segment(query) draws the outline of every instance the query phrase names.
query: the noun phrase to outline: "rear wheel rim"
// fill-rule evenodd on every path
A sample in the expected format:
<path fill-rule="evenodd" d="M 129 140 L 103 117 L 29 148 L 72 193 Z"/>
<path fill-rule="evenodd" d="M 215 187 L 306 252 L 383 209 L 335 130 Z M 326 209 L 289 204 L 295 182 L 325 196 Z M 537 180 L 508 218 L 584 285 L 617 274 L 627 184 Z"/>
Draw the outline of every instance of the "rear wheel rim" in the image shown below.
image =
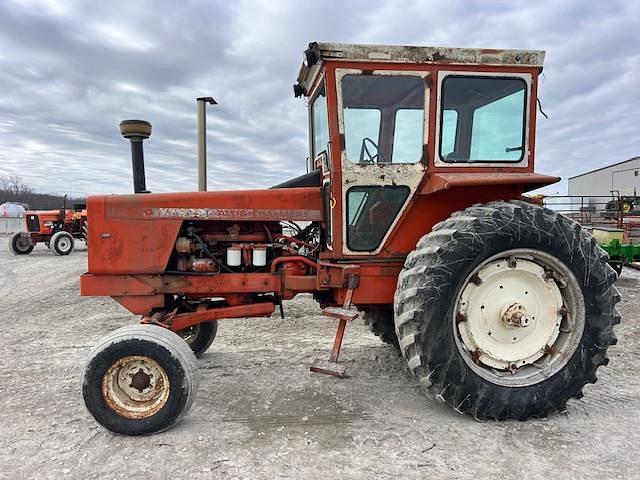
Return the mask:
<path fill-rule="evenodd" d="M 551 254 L 535 249 L 514 249 L 494 255 L 477 265 L 464 281 L 459 291 L 454 308 L 453 319 L 454 336 L 458 350 L 469 367 L 481 377 L 495 384 L 512 387 L 521 387 L 539 383 L 554 375 L 566 365 L 578 346 L 584 330 L 585 318 L 584 300 L 580 286 L 575 276 L 565 264 Z"/>
<path fill-rule="evenodd" d="M 102 378 L 102 395 L 109 408 L 121 416 L 133 419 L 141 419 L 151 417 L 164 407 L 169 397 L 170 389 L 170 383 L 167 374 L 157 361 L 149 357 L 143 356 L 127 356 L 119 359 L 111 365 Z"/>
<path fill-rule="evenodd" d="M 31 246 L 31 244 L 29 240 L 25 238 L 21 237 L 16 240 L 15 245 L 16 249 L 21 252 L 24 252 L 28 250 Z"/>

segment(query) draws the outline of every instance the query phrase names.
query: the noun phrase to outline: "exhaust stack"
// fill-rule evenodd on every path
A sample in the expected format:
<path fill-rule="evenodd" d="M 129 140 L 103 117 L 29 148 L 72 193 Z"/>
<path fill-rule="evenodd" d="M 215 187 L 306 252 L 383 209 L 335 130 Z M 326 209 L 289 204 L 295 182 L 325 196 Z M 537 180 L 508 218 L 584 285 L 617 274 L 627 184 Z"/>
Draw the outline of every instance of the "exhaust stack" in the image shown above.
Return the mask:
<path fill-rule="evenodd" d="M 144 164 L 143 141 L 151 136 L 152 126 L 149 122 L 142 120 L 124 120 L 119 125 L 121 134 L 131 142 L 132 164 L 133 173 L 134 193 L 150 193 L 146 189 L 146 182 Z"/>
<path fill-rule="evenodd" d="M 197 126 L 198 148 L 198 191 L 207 191 L 207 161 L 206 120 L 206 103 L 213 105 L 218 103 L 211 97 L 201 97 L 197 99 Z"/>

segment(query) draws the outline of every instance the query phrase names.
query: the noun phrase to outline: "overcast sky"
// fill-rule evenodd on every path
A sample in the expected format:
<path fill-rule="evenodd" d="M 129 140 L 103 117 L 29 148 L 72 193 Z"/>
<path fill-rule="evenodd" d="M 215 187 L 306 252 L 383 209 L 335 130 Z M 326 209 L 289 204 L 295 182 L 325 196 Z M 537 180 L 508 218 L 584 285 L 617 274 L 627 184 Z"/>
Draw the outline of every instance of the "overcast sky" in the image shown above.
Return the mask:
<path fill-rule="evenodd" d="M 142 118 L 153 123 L 153 135 L 145 146 L 148 188 L 154 191 L 193 190 L 197 189 L 195 97 L 212 95 L 220 104 L 209 109 L 209 189 L 265 187 L 304 172 L 307 152 L 305 101 L 293 98 L 292 89 L 306 45 L 311 41 L 351 42 L 501 48 L 545 49 L 547 54 L 540 94 L 548 120 L 539 116 L 536 170 L 566 177 L 640 154 L 640 1 L 539 1 L 534 2 L 446 1 L 412 2 L 367 0 L 306 2 L 300 0 L 171 2 L 21 1 L 0 0 L 0 175 L 16 174 L 39 191 L 81 193 L 126 193 L 132 190 L 129 146 L 116 127 L 121 119 Z M 563 184 L 550 191 L 564 191 Z"/>

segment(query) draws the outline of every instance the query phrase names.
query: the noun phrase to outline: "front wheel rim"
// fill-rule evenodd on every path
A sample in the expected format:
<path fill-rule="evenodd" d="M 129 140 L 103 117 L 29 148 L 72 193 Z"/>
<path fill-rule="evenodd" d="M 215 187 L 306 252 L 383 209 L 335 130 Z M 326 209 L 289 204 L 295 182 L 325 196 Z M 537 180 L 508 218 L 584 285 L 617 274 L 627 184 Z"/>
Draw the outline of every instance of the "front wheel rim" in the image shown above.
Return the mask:
<path fill-rule="evenodd" d="M 164 407 L 169 397 L 170 389 L 170 384 L 167 373 L 156 360 L 145 356 L 126 356 L 113 363 L 104 375 L 102 381 L 102 395 L 109 408 L 121 416 L 132 419 L 141 419 L 151 417 Z"/>
<path fill-rule="evenodd" d="M 458 292 L 453 313 L 454 336 L 458 350 L 466 363 L 475 373 L 495 384 L 512 387 L 518 387 L 536 384 L 554 375 L 565 366 L 575 351 L 583 334 L 585 322 L 585 311 L 582 291 L 576 277 L 564 263 L 552 255 L 535 249 L 515 249 L 496 254 L 477 265 L 467 277 Z"/>
<path fill-rule="evenodd" d="M 62 237 L 57 241 L 57 246 L 60 251 L 65 252 L 69 251 L 71 247 L 71 241 L 66 237 Z"/>
<path fill-rule="evenodd" d="M 198 337 L 200 333 L 200 328 L 201 324 L 197 324 L 175 332 L 190 346 L 193 344 Z"/>

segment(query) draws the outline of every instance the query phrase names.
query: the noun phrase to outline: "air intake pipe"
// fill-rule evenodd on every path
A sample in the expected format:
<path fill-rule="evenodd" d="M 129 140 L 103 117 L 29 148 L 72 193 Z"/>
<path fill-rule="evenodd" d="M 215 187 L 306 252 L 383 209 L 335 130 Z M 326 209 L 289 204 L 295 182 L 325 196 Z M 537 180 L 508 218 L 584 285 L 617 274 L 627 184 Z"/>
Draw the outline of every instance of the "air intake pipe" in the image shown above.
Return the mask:
<path fill-rule="evenodd" d="M 197 101 L 197 128 L 198 150 L 198 191 L 207 191 L 207 165 L 206 116 L 206 104 L 216 105 L 218 103 L 211 97 L 200 97 L 196 99 Z"/>
<path fill-rule="evenodd" d="M 134 193 L 150 193 L 146 189 L 146 182 L 144 164 L 143 141 L 151 136 L 152 126 L 149 122 L 142 120 L 124 120 L 119 125 L 121 134 L 126 138 L 130 140 L 131 146 Z"/>

